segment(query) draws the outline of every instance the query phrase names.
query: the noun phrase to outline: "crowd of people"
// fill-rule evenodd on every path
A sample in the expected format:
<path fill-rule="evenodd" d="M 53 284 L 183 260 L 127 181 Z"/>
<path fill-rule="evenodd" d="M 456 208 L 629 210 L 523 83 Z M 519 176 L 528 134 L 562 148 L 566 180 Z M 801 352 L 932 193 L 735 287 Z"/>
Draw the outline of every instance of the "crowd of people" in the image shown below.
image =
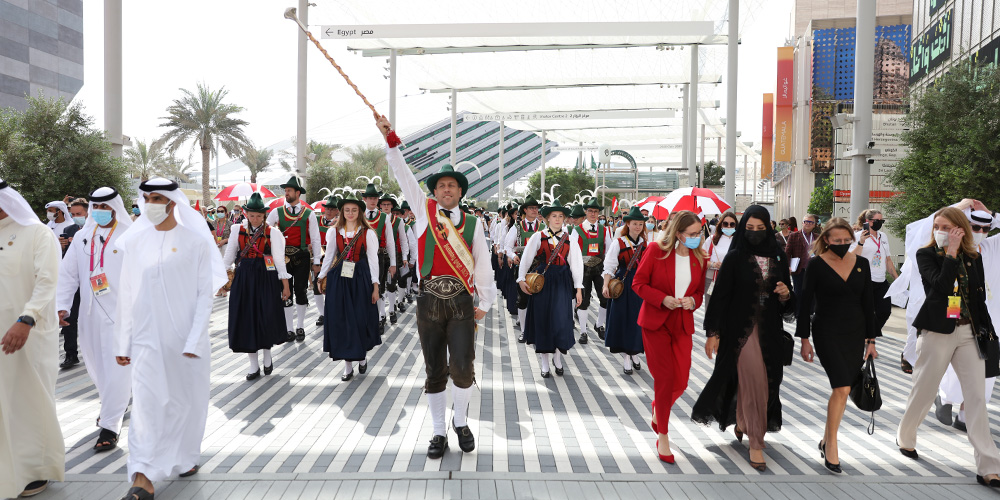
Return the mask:
<path fill-rule="evenodd" d="M 991 319 L 1000 309 L 991 289 L 1000 285 L 1000 238 L 986 236 L 1000 225 L 983 203 L 968 199 L 908 225 L 905 264 L 897 273 L 879 211 L 868 210 L 854 226 L 839 217 L 822 224 L 815 215 L 774 221 L 761 205 L 712 218 L 682 210 L 659 222 L 637 207 L 608 217 L 596 198 L 575 206 L 529 197 L 501 206 L 495 215 L 462 203 L 470 182 L 448 164 L 427 179 L 425 192 L 407 165 L 391 123 L 380 117 L 388 164 L 406 201 L 384 194 L 371 182 L 364 191 L 327 197 L 317 210 L 304 202 L 305 188 L 296 176 L 283 185 L 284 202 L 270 209 L 257 192 L 231 211 L 222 206 L 196 210 L 175 182 L 157 178 L 143 182 L 130 210 L 113 188 L 98 188 L 85 199 L 55 201 L 46 205 L 47 227 L 13 187 L 0 180 L 0 268 L 7 292 L 0 301 L 0 322 L 10 326 L 1 340 L 0 376 L 18 384 L 0 384 L 0 457 L 0 497 L 31 496 L 64 477 L 64 444 L 55 410 L 59 328 L 64 336 L 64 369 L 83 361 L 101 399 L 94 452 L 115 449 L 131 401 L 127 500 L 153 499 L 155 481 L 198 473 L 210 395 L 210 317 L 216 297 L 227 295 L 229 349 L 248 356 L 247 381 L 254 381 L 275 371 L 274 346 L 305 342 L 305 318 L 311 298 L 317 307 L 325 354 L 343 365 L 342 382 L 369 371 L 368 358 L 400 313 L 412 304 L 424 362 L 431 437 L 426 456 L 435 460 L 446 454 L 452 430 L 463 453 L 475 451 L 475 436 L 467 416 L 475 375 L 476 324 L 495 306 L 516 324 L 516 340 L 536 350 L 542 379 L 566 375 L 570 350 L 596 336 L 610 353 L 621 356 L 623 377 L 642 370 L 641 354 L 655 383 L 650 418 L 659 460 L 675 463 L 668 426 L 676 402 L 688 388 L 698 308 L 705 307 L 705 356 L 716 361 L 710 378 L 698 392 L 689 418 L 748 438 L 750 466 L 766 471 L 765 435 L 782 430 L 781 383 L 795 351 L 792 323 L 803 361 L 821 360 L 831 387 L 824 433 L 817 446 L 826 469 L 840 474 L 838 433 L 850 391 L 865 360 L 877 356 L 876 342 L 890 315 L 892 296 L 908 295 L 906 318 L 912 338 L 900 366 L 914 376 L 896 438 L 901 455 L 916 460 L 917 428 L 933 404 L 939 420 L 953 422 L 953 405 L 974 449 L 977 481 L 1000 487 L 1000 458 L 991 436 L 986 408 L 1000 364 L 1000 350 Z M 446 422 L 447 390 L 453 398 L 453 422 Z"/>

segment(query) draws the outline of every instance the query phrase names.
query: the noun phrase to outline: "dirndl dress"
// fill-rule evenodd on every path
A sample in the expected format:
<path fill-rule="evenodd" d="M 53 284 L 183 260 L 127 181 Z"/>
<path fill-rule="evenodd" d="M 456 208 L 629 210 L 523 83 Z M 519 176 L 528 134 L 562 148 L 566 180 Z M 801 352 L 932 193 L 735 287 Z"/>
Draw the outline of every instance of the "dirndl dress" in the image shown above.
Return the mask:
<path fill-rule="evenodd" d="M 544 272 L 545 284 L 540 292 L 530 296 L 528 301 L 525 330 L 525 342 L 534 346 L 537 353 L 554 353 L 556 349 L 564 354 L 575 345 L 574 331 L 575 325 L 574 319 L 576 291 L 571 270 L 567 264 L 558 265 L 553 264 Z"/>
<path fill-rule="evenodd" d="M 328 272 L 326 292 L 324 334 L 323 348 L 332 360 L 360 361 L 365 360 L 369 351 L 382 343 L 379 328 L 379 319 L 377 307 L 371 300 L 373 288 L 367 255 L 362 252 L 360 259 L 356 262 L 352 279 L 341 277 L 343 262 L 339 263 Z"/>
<path fill-rule="evenodd" d="M 608 301 L 607 326 L 605 345 L 612 353 L 623 353 L 629 355 L 636 355 L 644 352 L 641 327 L 637 323 L 639 314 L 643 301 L 632 289 L 632 284 L 636 271 L 635 267 L 626 276 L 624 282 L 624 291 L 619 298 Z M 619 280 L 627 266 L 620 266 L 616 276 Z"/>
<path fill-rule="evenodd" d="M 228 335 L 231 351 L 239 353 L 255 353 L 263 349 L 269 349 L 286 341 L 286 330 L 283 303 L 281 299 L 282 286 L 277 271 L 268 271 L 263 256 L 241 258 L 235 271 L 229 301 Z"/>

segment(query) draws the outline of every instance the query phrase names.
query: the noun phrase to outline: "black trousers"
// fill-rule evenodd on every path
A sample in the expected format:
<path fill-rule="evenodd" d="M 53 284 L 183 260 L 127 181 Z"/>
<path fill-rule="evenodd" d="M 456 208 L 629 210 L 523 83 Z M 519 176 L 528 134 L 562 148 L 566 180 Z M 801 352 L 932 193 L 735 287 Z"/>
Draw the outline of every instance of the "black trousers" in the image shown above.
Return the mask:
<path fill-rule="evenodd" d="M 892 307 L 891 299 L 884 296 L 891 285 L 887 280 L 881 283 L 873 282 L 874 309 L 876 318 L 876 325 L 881 331 L 891 315 Z"/>
<path fill-rule="evenodd" d="M 378 254 L 379 266 L 379 294 L 380 298 L 384 295 L 387 290 L 388 280 L 389 258 L 387 253 L 380 249 Z M 394 284 L 393 289 L 389 291 L 394 291 Z"/>
<path fill-rule="evenodd" d="M 310 276 L 311 268 L 310 264 L 309 253 L 307 249 L 301 249 L 294 254 L 288 255 L 290 260 L 286 265 L 287 271 L 292 277 L 290 281 L 290 287 L 293 293 L 291 297 L 283 303 L 285 307 L 292 307 L 294 297 L 294 303 L 300 305 L 308 305 L 307 291 L 310 283 Z"/>
<path fill-rule="evenodd" d="M 61 328 L 61 332 L 64 340 L 64 350 L 67 357 L 78 357 L 78 319 L 80 304 L 80 290 L 78 289 L 74 296 L 74 298 L 69 315 L 65 320 L 69 325 Z"/>
<path fill-rule="evenodd" d="M 442 298 L 427 291 L 423 287 L 417 298 L 417 328 L 425 363 L 425 372 L 427 377 L 424 388 L 426 393 L 431 394 L 443 392 L 446 388 L 449 375 L 457 388 L 468 388 L 474 383 L 475 337 L 476 337 L 473 298 L 466 290 L 451 298 Z"/>
<path fill-rule="evenodd" d="M 577 310 L 584 310 L 589 309 L 592 291 L 596 291 L 596 296 L 598 297 L 600 308 L 607 308 L 607 300 L 602 294 L 604 281 L 603 276 L 603 264 L 599 264 L 591 267 L 584 267 L 583 274 L 583 280 L 582 301 Z"/>

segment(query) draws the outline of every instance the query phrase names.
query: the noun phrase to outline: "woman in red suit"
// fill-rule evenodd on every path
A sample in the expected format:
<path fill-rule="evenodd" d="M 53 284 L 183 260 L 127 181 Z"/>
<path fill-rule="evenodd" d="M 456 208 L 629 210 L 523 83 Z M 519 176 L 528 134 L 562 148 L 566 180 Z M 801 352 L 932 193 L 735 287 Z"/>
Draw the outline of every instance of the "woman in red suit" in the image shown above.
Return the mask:
<path fill-rule="evenodd" d="M 672 406 L 687 388 L 691 364 L 692 338 L 694 331 L 693 311 L 702 305 L 705 282 L 705 256 L 702 250 L 702 221 L 692 212 L 684 211 L 677 214 L 656 244 L 650 244 L 638 267 L 632 285 L 633 289 L 643 300 L 638 319 L 646 352 L 648 368 L 654 380 L 653 428 L 658 434 L 657 449 L 660 460 L 674 464 L 668 436 L 668 422 Z"/>

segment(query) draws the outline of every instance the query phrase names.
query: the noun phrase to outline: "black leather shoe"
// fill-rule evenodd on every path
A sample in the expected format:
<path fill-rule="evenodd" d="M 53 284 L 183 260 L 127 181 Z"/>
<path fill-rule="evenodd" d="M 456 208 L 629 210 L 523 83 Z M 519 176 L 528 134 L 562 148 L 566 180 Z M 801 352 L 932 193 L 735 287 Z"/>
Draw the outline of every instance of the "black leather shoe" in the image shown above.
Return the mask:
<path fill-rule="evenodd" d="M 843 472 L 840 464 L 834 464 L 824 459 L 824 464 L 826 468 L 832 472 L 837 473 L 839 473 L 838 474 Z"/>
<path fill-rule="evenodd" d="M 953 425 L 953 419 L 952 404 L 944 404 L 939 395 L 934 399 L 935 415 L 939 422 L 945 425 Z"/>
<path fill-rule="evenodd" d="M 398 306 L 399 310 L 401 313 L 406 311 L 407 307 L 405 302 L 401 302 Z"/>
<path fill-rule="evenodd" d="M 545 379 L 547 379 L 551 377 L 551 373 L 548 371 L 545 371 L 541 372 L 541 377 Z"/>
<path fill-rule="evenodd" d="M 519 335 L 518 340 L 519 343 L 525 343 L 526 341 L 524 334 L 520 334 L 522 335 Z"/>
<path fill-rule="evenodd" d="M 395 312 L 391 312 L 389 316 L 390 323 L 394 325 L 395 324 L 397 323 L 397 315 Z"/>
<path fill-rule="evenodd" d="M 967 428 L 966 423 L 956 418 L 953 422 L 952 427 L 962 432 L 967 432 Z"/>
<path fill-rule="evenodd" d="M 288 331 L 286 335 L 286 342 L 292 342 L 294 341 L 296 337 L 295 332 L 291 331 Z"/>
<path fill-rule="evenodd" d="M 458 436 L 460 449 L 464 452 L 468 453 L 474 451 L 475 447 L 475 439 L 469 427 L 467 426 L 457 427 L 453 421 L 453 428 Z"/>
<path fill-rule="evenodd" d="M 579 338 L 579 342 L 581 345 L 589 343 L 588 342 L 588 336 L 586 332 L 582 332 Z"/>
<path fill-rule="evenodd" d="M 185 472 L 179 474 L 179 477 L 189 477 L 195 474 L 200 470 L 200 465 L 196 465 L 192 467 L 192 468 Z"/>
<path fill-rule="evenodd" d="M 299 342 L 303 342 L 305 339 L 305 334 L 304 329 L 300 328 L 298 328 L 295 333 L 295 340 Z"/>
<path fill-rule="evenodd" d="M 600 340 L 604 341 L 606 337 L 606 328 L 603 326 L 596 326 L 595 330 Z"/>
<path fill-rule="evenodd" d="M 407 297 L 407 301 L 411 303 L 414 301 L 414 296 L 411 294 L 410 293 Z"/>
<path fill-rule="evenodd" d="M 448 448 L 448 440 L 446 436 L 436 436 L 438 435 L 432 437 L 427 453 L 427 457 L 431 459 L 440 459 Z"/>
<path fill-rule="evenodd" d="M 555 374 L 559 376 L 563 376 L 564 372 L 564 368 L 556 367 L 554 369 Z"/>
<path fill-rule="evenodd" d="M 354 376 L 354 372 L 352 368 L 352 371 L 348 374 L 342 375 L 341 380 L 346 382 L 352 380 Z"/>
<path fill-rule="evenodd" d="M 316 326 L 323 326 L 324 324 L 325 317 L 322 315 L 320 316 L 319 316 L 316 322 Z"/>
<path fill-rule="evenodd" d="M 978 483 L 985 486 L 994 487 L 1000 487 L 1000 479 L 992 479 L 988 481 L 982 476 L 978 475 L 976 477 Z"/>
<path fill-rule="evenodd" d="M 916 460 L 918 459 L 918 454 L 916 450 L 907 450 L 900 447 L 899 450 L 902 455 L 908 458 L 910 458 Z"/>
<path fill-rule="evenodd" d="M 625 375 L 631 375 L 634 373 L 633 370 L 634 369 L 625 369 L 623 370 Z"/>
<path fill-rule="evenodd" d="M 67 355 L 62 363 L 59 365 L 60 369 L 69 369 L 79 364 L 80 362 L 78 356 L 71 356 Z"/>
<path fill-rule="evenodd" d="M 263 371 L 264 375 L 270 375 L 273 371 L 273 363 L 272 361 L 272 365 L 263 367 Z"/>
<path fill-rule="evenodd" d="M 251 381 L 255 380 L 261 376 L 261 372 L 260 369 L 259 369 L 254 372 L 246 375 L 246 379 L 247 381 Z"/>
<path fill-rule="evenodd" d="M 28 484 L 21 493 L 18 497 L 31 497 L 39 494 L 43 492 L 47 488 L 48 484 L 48 480 L 41 480 L 39 481 L 34 481 Z"/>
<path fill-rule="evenodd" d="M 641 369 L 641 365 L 639 362 L 635 361 L 632 362 L 633 369 L 638 371 L 639 370 Z"/>
<path fill-rule="evenodd" d="M 367 363 L 362 363 L 364 364 L 359 363 L 358 370 L 359 374 L 365 374 L 367 370 Z"/>

